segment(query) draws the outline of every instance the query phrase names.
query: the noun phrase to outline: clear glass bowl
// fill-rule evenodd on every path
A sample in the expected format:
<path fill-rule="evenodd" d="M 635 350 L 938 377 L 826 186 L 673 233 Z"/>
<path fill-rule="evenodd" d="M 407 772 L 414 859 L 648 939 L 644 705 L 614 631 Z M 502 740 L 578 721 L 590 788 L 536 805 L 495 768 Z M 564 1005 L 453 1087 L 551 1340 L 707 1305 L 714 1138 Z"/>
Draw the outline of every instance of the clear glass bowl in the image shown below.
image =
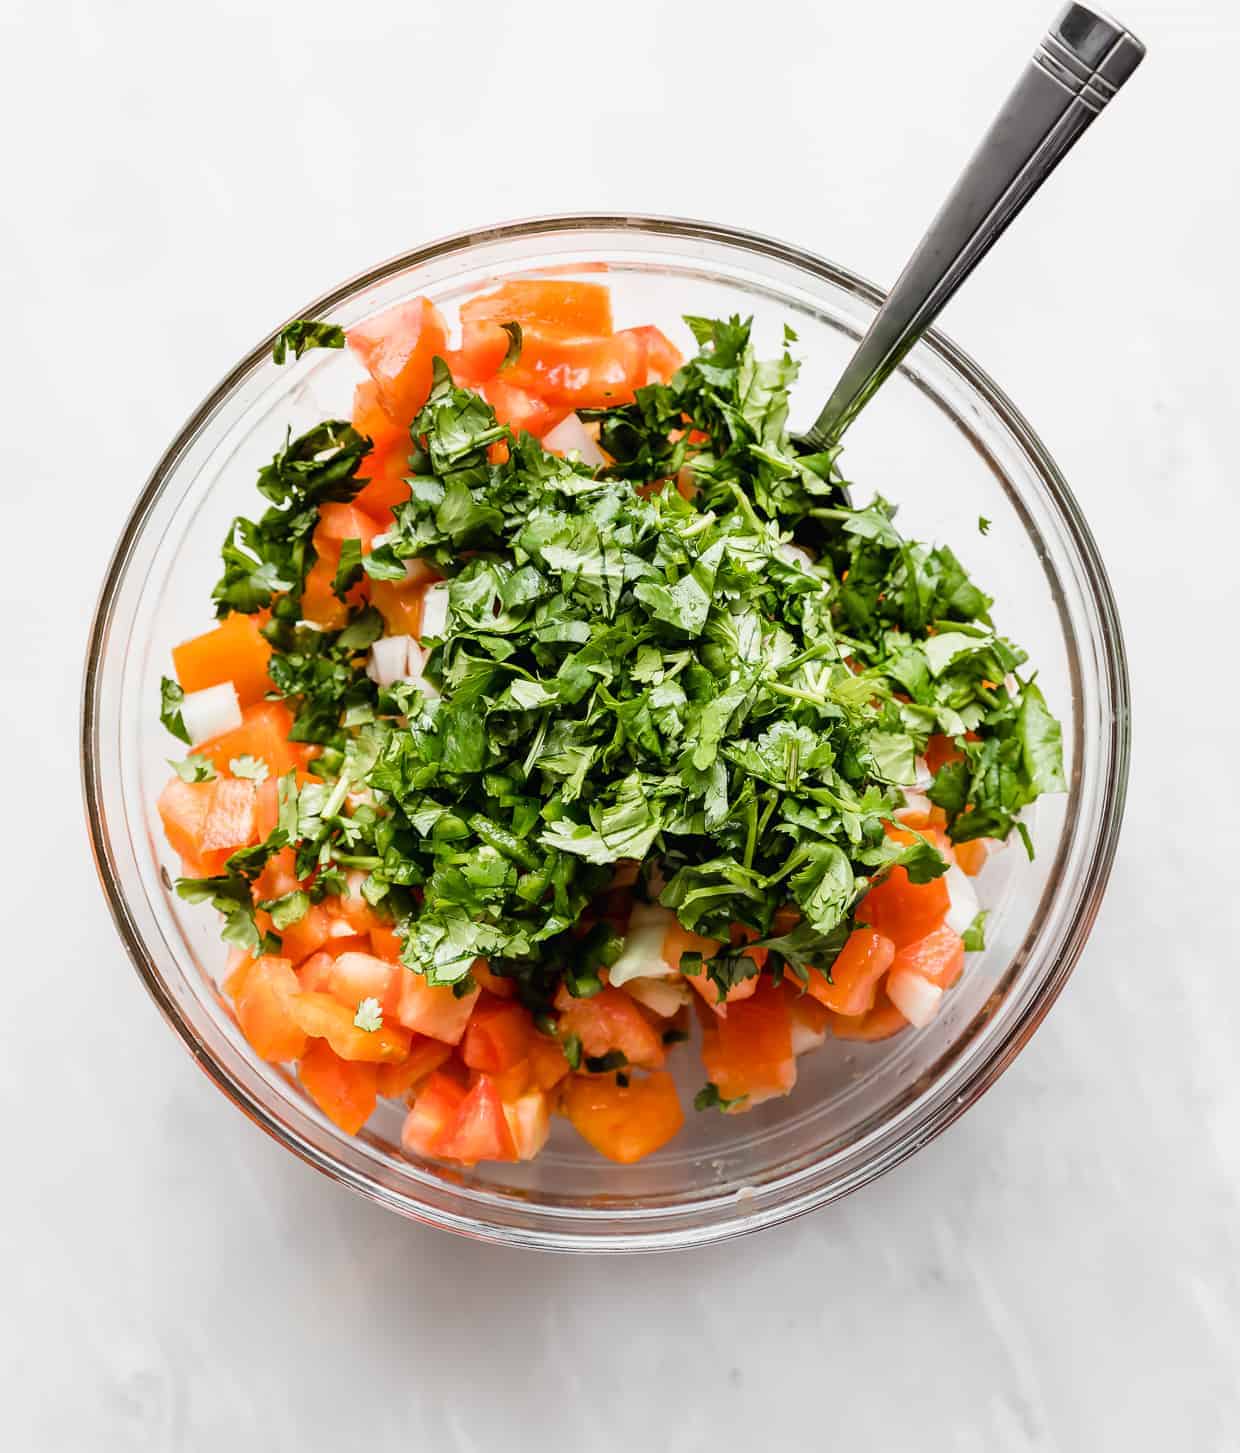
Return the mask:
<path fill-rule="evenodd" d="M 849 433 L 843 464 L 861 500 L 877 490 L 899 503 L 906 533 L 949 542 L 995 599 L 998 626 L 1028 649 L 1049 702 L 1063 719 L 1071 790 L 1033 813 L 1034 864 L 1014 845 L 992 858 L 977 883 L 990 916 L 987 943 L 930 1027 L 872 1046 L 833 1041 L 802 1060 L 795 1093 L 740 1117 L 689 1113 L 686 1128 L 669 1148 L 635 1167 L 604 1162 L 561 1121 L 536 1163 L 462 1170 L 409 1162 L 399 1154 L 399 1107 L 382 1105 L 363 1134 L 349 1139 L 322 1117 L 284 1070 L 255 1060 L 215 987 L 224 957 L 214 913 L 182 904 L 169 889 L 177 865 L 163 842 L 154 805 L 176 747 L 157 721 L 158 681 L 175 643 L 205 628 L 220 544 L 230 517 L 255 509 L 254 475 L 293 430 L 348 411 L 357 368 L 347 353 L 310 353 L 298 365 L 274 366 L 268 338 L 243 359 L 186 423 L 141 493 L 110 564 L 90 638 L 84 693 L 83 764 L 89 825 L 101 879 L 124 942 L 149 992 L 208 1074 L 257 1124 L 327 1175 L 408 1216 L 492 1241 L 563 1250 L 657 1249 L 707 1243 L 787 1219 L 843 1196 L 895 1165 L 941 1131 L 992 1083 L 1031 1036 L 1077 960 L 1100 902 L 1120 826 L 1127 770 L 1129 698 L 1123 646 L 1111 592 L 1086 522 L 1046 450 L 1003 393 L 947 339 L 928 334 Z M 611 286 L 618 326 L 657 321 L 689 351 L 681 314 L 752 313 L 759 348 L 778 349 L 785 321 L 795 327 L 804 364 L 792 419 L 803 426 L 812 418 L 882 294 L 840 267 L 774 240 L 697 222 L 626 216 L 566 216 L 529 221 L 449 238 L 390 261 L 308 305 L 305 314 L 349 326 L 408 297 L 426 293 L 451 317 L 464 297 L 510 274 L 599 275 Z M 690 1095 L 704 1078 L 692 1050 L 677 1055 L 682 1086 Z"/>

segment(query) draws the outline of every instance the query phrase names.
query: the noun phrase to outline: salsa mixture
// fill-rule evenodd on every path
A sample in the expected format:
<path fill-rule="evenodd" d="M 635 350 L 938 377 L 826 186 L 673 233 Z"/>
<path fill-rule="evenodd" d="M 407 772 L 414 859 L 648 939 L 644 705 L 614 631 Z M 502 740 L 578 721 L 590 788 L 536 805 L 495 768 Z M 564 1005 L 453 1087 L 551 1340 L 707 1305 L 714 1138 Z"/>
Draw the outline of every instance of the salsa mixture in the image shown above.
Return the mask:
<path fill-rule="evenodd" d="M 408 1155 L 467 1165 L 536 1157 L 559 1113 L 604 1157 L 630 1164 L 666 1145 L 685 1121 L 668 1060 L 687 1040 L 703 1066 L 694 1108 L 736 1114 L 795 1088 L 798 1057 L 832 1039 L 875 1041 L 930 1023 L 985 936 L 973 882 L 994 843 L 1027 833 L 1018 814 L 1041 793 L 1064 789 L 1059 728 L 1015 645 L 994 632 L 985 596 L 949 548 L 904 540 L 884 499 L 854 507 L 834 450 L 806 453 L 787 430 L 793 331 L 777 359 L 757 359 L 746 320 L 686 318 L 699 349 L 687 362 L 657 326 L 614 330 L 608 289 L 594 282 L 511 281 L 462 305 L 461 347 L 426 298 L 403 304 L 348 333 L 347 344 L 365 368 L 349 421 L 328 420 L 288 443 L 257 476 L 266 508 L 231 525 L 213 598 L 218 625 L 176 648 L 161 698 L 163 724 L 189 748 L 158 801 L 168 841 L 183 863 L 177 893 L 218 909 L 231 956 L 223 989 L 255 1054 L 294 1066 L 307 1095 L 346 1133 L 359 1132 L 383 1096 L 408 1105 L 401 1141 Z M 275 359 L 347 342 L 334 326 L 302 320 L 283 330 Z"/>

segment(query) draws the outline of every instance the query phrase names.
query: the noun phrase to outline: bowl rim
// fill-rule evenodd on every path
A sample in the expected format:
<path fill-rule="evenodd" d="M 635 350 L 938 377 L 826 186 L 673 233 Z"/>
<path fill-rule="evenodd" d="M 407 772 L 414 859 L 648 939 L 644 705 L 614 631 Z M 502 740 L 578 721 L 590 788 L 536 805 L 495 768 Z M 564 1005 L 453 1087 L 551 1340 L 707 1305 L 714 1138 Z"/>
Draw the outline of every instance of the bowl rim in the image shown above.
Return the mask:
<path fill-rule="evenodd" d="M 103 807 L 98 742 L 103 652 L 120 584 L 151 507 L 161 494 L 179 458 L 239 383 L 268 356 L 284 323 L 249 351 L 199 404 L 164 451 L 129 513 L 106 570 L 88 633 L 81 703 L 82 790 L 92 853 L 112 918 L 129 956 L 156 1006 L 209 1077 L 247 1117 L 302 1160 L 368 1198 L 416 1220 L 499 1244 L 581 1252 L 673 1249 L 719 1242 L 795 1218 L 843 1197 L 889 1171 L 953 1124 L 1002 1074 L 1029 1041 L 1064 987 L 1092 929 L 1113 864 L 1125 803 L 1130 756 L 1131 696 L 1126 654 L 1114 595 L 1089 524 L 1049 451 L 1007 394 L 959 347 L 933 327 L 919 340 L 987 403 L 1032 465 L 1070 536 L 1082 573 L 1082 584 L 1106 647 L 1100 662 L 1104 693 L 1111 706 L 1104 760 L 1109 766 L 1109 783 L 1082 872 L 1084 885 L 1058 955 L 1036 997 L 971 1069 L 958 1091 L 894 1146 L 846 1178 L 846 1183 L 812 1186 L 789 1199 L 749 1211 L 739 1202 L 733 1214 L 710 1222 L 600 1236 L 590 1230 L 541 1229 L 482 1222 L 394 1193 L 299 1138 L 210 1053 L 166 985 L 133 918 L 113 862 Z M 320 317 L 362 290 L 423 264 L 483 245 L 574 232 L 626 232 L 718 244 L 787 264 L 877 307 L 887 295 L 879 286 L 807 249 L 746 229 L 672 215 L 584 212 L 529 217 L 449 234 L 365 269 L 316 298 L 292 318 Z"/>

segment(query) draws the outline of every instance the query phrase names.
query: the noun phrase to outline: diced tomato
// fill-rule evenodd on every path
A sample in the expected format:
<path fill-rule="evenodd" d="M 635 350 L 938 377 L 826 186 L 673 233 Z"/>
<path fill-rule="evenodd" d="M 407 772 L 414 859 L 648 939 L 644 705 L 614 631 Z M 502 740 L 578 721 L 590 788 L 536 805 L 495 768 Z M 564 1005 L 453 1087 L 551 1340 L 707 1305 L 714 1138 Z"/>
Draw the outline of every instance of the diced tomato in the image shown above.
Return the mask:
<path fill-rule="evenodd" d="M 471 968 L 471 973 L 475 980 L 482 988 L 498 998 L 508 999 L 513 997 L 516 991 L 516 982 L 512 979 L 499 976 L 492 972 L 486 959 L 480 957 L 475 960 Z"/>
<path fill-rule="evenodd" d="M 344 1004 L 355 1011 L 364 998 L 373 998 L 377 1000 L 386 1019 L 395 1016 L 399 994 L 399 987 L 394 965 L 387 961 L 366 953 L 347 952 L 334 959 L 329 982 L 329 992 Z"/>
<path fill-rule="evenodd" d="M 297 767 L 304 767 L 307 757 L 305 748 L 289 741 L 293 725 L 293 717 L 288 707 L 281 702 L 261 702 L 244 708 L 242 725 L 208 740 L 195 748 L 196 754 L 207 757 L 219 773 L 228 773 L 230 761 L 247 754 L 265 762 L 271 775 L 278 777 Z"/>
<path fill-rule="evenodd" d="M 788 1093 L 796 1081 L 796 1061 L 792 1050 L 790 1010 L 782 989 L 766 976 L 760 976 L 752 998 L 730 1007 L 728 1015 L 703 1031 L 702 1058 L 710 1081 L 716 1085 L 722 1098 L 744 1100 L 736 1109 L 745 1109 L 767 1098 Z"/>
<path fill-rule="evenodd" d="M 801 992 L 786 977 L 783 987 L 792 1023 L 792 1046 L 794 1054 L 799 1055 L 821 1044 L 826 1037 L 833 1014 L 810 994 Z"/>
<path fill-rule="evenodd" d="M 683 1126 L 684 1117 L 671 1075 L 661 1070 L 644 1077 L 633 1077 L 627 1085 L 620 1085 L 614 1075 L 571 1076 L 564 1092 L 564 1109 L 575 1129 L 597 1152 L 620 1164 L 633 1164 L 667 1144 Z"/>
<path fill-rule="evenodd" d="M 529 1053 L 530 1072 L 534 1083 L 544 1090 L 550 1090 L 569 1073 L 569 1065 L 559 1041 L 536 1031 L 530 1038 Z"/>
<path fill-rule="evenodd" d="M 990 839 L 978 838 L 954 844 L 954 856 L 957 864 L 967 876 L 976 876 L 980 873 L 988 858 L 990 847 Z"/>
<path fill-rule="evenodd" d="M 403 944 L 392 925 L 380 921 L 373 924 L 368 932 L 372 949 L 375 955 L 392 963 L 397 963 Z"/>
<path fill-rule="evenodd" d="M 683 355 L 659 328 L 649 325 L 623 331 L 637 335 L 642 341 L 645 348 L 647 370 L 645 382 L 668 382 L 683 363 Z"/>
<path fill-rule="evenodd" d="M 357 476 L 367 481 L 353 498 L 357 507 L 373 517 L 384 530 L 391 525 L 394 507 L 410 499 L 410 487 L 407 481 L 410 471 L 408 461 L 411 445 L 407 435 L 401 442 L 383 449 L 376 449 L 363 460 Z"/>
<path fill-rule="evenodd" d="M 923 884 L 912 884 L 904 867 L 890 869 L 883 880 L 870 889 L 858 906 L 856 916 L 858 922 L 870 925 L 901 947 L 926 936 L 943 921 L 950 907 L 948 887 L 942 876 Z M 909 843 L 915 841 L 915 834 L 889 824 L 886 832 L 897 841 Z M 950 846 L 945 838 L 934 829 L 926 828 L 919 833 L 950 853 Z"/>
<path fill-rule="evenodd" d="M 253 843 L 256 839 L 255 816 L 256 785 L 252 780 L 219 777 L 211 784 L 212 792 L 201 838 L 201 851 L 205 854 L 215 851 L 229 853 Z"/>
<path fill-rule="evenodd" d="M 518 1161 L 532 1161 L 543 1148 L 549 1136 L 550 1126 L 550 1109 L 547 1096 L 540 1090 L 532 1089 L 511 1100 L 504 1099 L 503 1109 L 512 1137 Z"/>
<path fill-rule="evenodd" d="M 437 1040 L 415 1035 L 407 1059 L 397 1064 L 385 1064 L 380 1066 L 378 1084 L 380 1095 L 391 1098 L 398 1098 L 406 1094 L 444 1064 L 453 1054 L 452 1048 Z"/>
<path fill-rule="evenodd" d="M 646 341 L 632 332 L 597 338 L 557 335 L 530 327 L 525 330 L 520 357 L 505 370 L 505 382 L 539 395 L 548 402 L 569 408 L 609 406 L 632 401 L 635 389 L 644 385 L 646 374 Z"/>
<path fill-rule="evenodd" d="M 312 905 L 303 917 L 280 931 L 282 953 L 296 964 L 319 952 L 330 936 L 330 920 L 321 905 Z"/>
<path fill-rule="evenodd" d="M 491 292 L 471 299 L 461 305 L 460 314 L 464 324 L 518 322 L 523 328 L 540 325 L 582 335 L 606 336 L 613 330 L 609 290 L 600 284 L 554 279 L 519 279 L 506 282 Z"/>
<path fill-rule="evenodd" d="M 354 1024 L 355 1010 L 341 1003 L 332 995 L 319 992 L 303 991 L 292 1003 L 292 1014 L 302 1031 L 312 1037 L 326 1039 L 341 1057 L 348 1060 L 372 1063 L 394 1063 L 404 1060 L 410 1051 L 411 1037 L 408 1031 L 399 1025 L 385 1022 L 376 1030 L 367 1031 Z"/>
<path fill-rule="evenodd" d="M 439 1154 L 439 1146 L 456 1124 L 461 1107 L 466 1097 L 466 1091 L 452 1076 L 436 1070 L 418 1090 L 403 1124 L 401 1136 L 402 1147 L 406 1153 L 419 1156 L 434 1156 Z"/>
<path fill-rule="evenodd" d="M 880 991 L 873 1008 L 861 1016 L 847 1016 L 832 1014 L 830 1022 L 831 1033 L 837 1038 L 865 1042 L 873 1042 L 889 1038 L 908 1027 L 908 1022 L 887 997 L 885 991 Z"/>
<path fill-rule="evenodd" d="M 236 689 L 239 702 L 243 707 L 258 701 L 273 688 L 267 670 L 272 649 L 260 632 L 258 620 L 253 616 L 233 612 L 213 629 L 173 648 L 172 655 L 177 679 L 186 692 L 196 692 L 230 680 Z"/>
<path fill-rule="evenodd" d="M 437 1155 L 467 1165 L 473 1165 L 483 1160 L 515 1161 L 517 1157 L 513 1138 L 498 1091 L 490 1078 L 484 1074 L 479 1077 L 462 1102 L 453 1123 L 439 1142 Z"/>
<path fill-rule="evenodd" d="M 478 390 L 483 382 L 494 376 L 507 353 L 510 341 L 506 332 L 496 324 L 483 323 L 463 326 L 462 348 L 447 351 L 442 356 L 456 386 Z"/>
<path fill-rule="evenodd" d="M 462 1057 L 466 1065 L 473 1069 L 491 1074 L 500 1074 L 527 1058 L 534 1029 L 532 1016 L 528 1010 L 516 1003 L 484 992 L 480 995 L 471 1014 L 462 1043 Z"/>
<path fill-rule="evenodd" d="M 394 635 L 406 635 L 420 639 L 424 595 L 427 581 L 423 580 L 411 583 L 376 580 L 371 582 L 370 600 L 383 617 L 388 633 Z"/>
<path fill-rule="evenodd" d="M 951 736 L 936 734 L 929 738 L 924 755 L 927 766 L 931 773 L 936 774 L 943 766 L 962 759 L 964 755 Z"/>
<path fill-rule="evenodd" d="M 321 951 L 313 954 L 303 961 L 297 971 L 297 975 L 302 991 L 328 993 L 334 960 L 330 954 Z"/>
<path fill-rule="evenodd" d="M 366 581 L 360 582 L 351 588 L 345 600 L 340 599 L 332 588 L 339 560 L 320 555 L 306 574 L 300 605 L 301 617 L 325 632 L 340 630 L 347 624 L 350 606 L 364 600 Z"/>
<path fill-rule="evenodd" d="M 243 1033 L 253 1049 L 264 1061 L 283 1062 L 299 1058 L 306 1049 L 306 1036 L 298 1021 L 296 1007 L 300 998 L 300 985 L 288 959 L 264 956 L 254 961 L 244 979 L 236 1004 L 237 1018 Z"/>
<path fill-rule="evenodd" d="M 915 973 L 944 989 L 951 988 L 959 980 L 964 968 L 965 952 L 961 936 L 944 923 L 924 938 L 901 948 L 895 955 L 891 967 L 892 974 L 904 971 Z"/>
<path fill-rule="evenodd" d="M 664 1051 L 660 1034 L 652 1026 L 633 999 L 619 990 L 608 987 L 589 998 L 574 998 L 561 987 L 555 1005 L 560 1011 L 559 1030 L 562 1037 L 572 1034 L 579 1036 L 584 1056 L 601 1057 L 614 1050 L 622 1052 L 630 1065 L 658 1068 L 664 1063 Z"/>
<path fill-rule="evenodd" d="M 721 1003 L 719 987 L 710 979 L 705 964 L 697 973 L 685 975 L 686 980 L 721 1017 L 726 1015 L 728 1005 L 751 997 L 757 988 L 757 975 L 742 980 L 732 986 Z M 684 953 L 701 953 L 704 959 L 713 958 L 721 946 L 719 942 L 693 933 L 674 922 L 665 935 L 663 946 L 663 959 L 669 964 L 678 966 Z M 753 958 L 759 970 L 764 966 L 767 956 L 766 949 L 748 950 L 748 956 Z M 739 925 L 735 925 L 733 937 L 737 945 L 749 934 Z"/>
<path fill-rule="evenodd" d="M 535 393 L 514 385 L 501 378 L 494 378 L 482 383 L 481 391 L 493 408 L 498 422 L 507 425 L 518 437 L 523 430 L 540 439 L 566 417 L 571 410 L 564 404 L 556 405 L 548 402 Z"/>
<path fill-rule="evenodd" d="M 830 977 L 815 968 L 810 968 L 807 992 L 830 1010 L 847 1015 L 860 1015 L 873 1006 L 881 978 L 891 966 L 896 950 L 891 940 L 870 928 L 858 928 L 851 934 L 831 967 Z"/>
<path fill-rule="evenodd" d="M 371 440 L 375 451 L 382 453 L 401 446 L 409 453 L 411 443 L 408 421 L 395 422 L 389 417 L 380 400 L 378 386 L 370 378 L 355 386 L 351 421 L 356 431 Z M 370 467 L 372 456 L 368 455 L 363 462 L 363 473 Z"/>
<path fill-rule="evenodd" d="M 348 342 L 369 372 L 376 387 L 380 404 L 394 423 L 408 425 L 426 401 L 431 387 L 433 358 L 446 350 L 447 329 L 442 317 L 428 299 L 421 297 L 395 307 L 349 331 Z"/>
<path fill-rule="evenodd" d="M 492 1079 L 501 1098 L 506 1104 L 518 1098 L 531 1088 L 532 1076 L 530 1061 L 527 1057 L 519 1060 L 505 1070 L 491 1075 Z"/>
<path fill-rule="evenodd" d="M 312 537 L 316 551 L 338 561 L 344 542 L 351 539 L 359 539 L 363 553 L 369 552 L 375 535 L 381 532 L 376 521 L 362 509 L 351 503 L 329 502 L 320 506 L 318 523 Z"/>
<path fill-rule="evenodd" d="M 318 1039 L 311 1044 L 298 1065 L 298 1078 L 312 1099 L 329 1119 L 348 1134 L 357 1134 L 374 1111 L 377 1101 L 377 1067 L 373 1064 L 345 1060 L 337 1055 L 326 1040 Z"/>
<path fill-rule="evenodd" d="M 209 876 L 200 858 L 202 834 L 213 793 L 214 782 L 187 783 L 174 776 L 163 789 L 158 800 L 157 807 L 168 843 L 175 853 L 181 858 L 184 874 L 190 877 Z"/>
<path fill-rule="evenodd" d="M 477 988 L 458 998 L 451 986 L 432 986 L 425 978 L 402 965 L 398 965 L 399 995 L 396 1013 L 397 1020 L 408 1029 L 453 1045 L 461 1041 L 480 992 Z"/>

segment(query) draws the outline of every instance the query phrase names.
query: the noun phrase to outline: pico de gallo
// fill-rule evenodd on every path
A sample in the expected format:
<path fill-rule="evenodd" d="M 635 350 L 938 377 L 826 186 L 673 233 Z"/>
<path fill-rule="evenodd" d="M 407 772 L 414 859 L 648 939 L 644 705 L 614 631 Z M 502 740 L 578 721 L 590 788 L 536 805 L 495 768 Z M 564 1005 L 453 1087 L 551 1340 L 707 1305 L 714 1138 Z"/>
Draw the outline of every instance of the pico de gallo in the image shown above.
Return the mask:
<path fill-rule="evenodd" d="M 185 899 L 215 906 L 231 956 L 222 988 L 255 1055 L 292 1066 L 309 1097 L 347 1134 L 361 1131 L 382 1097 L 403 1103 L 406 1154 L 461 1165 L 535 1158 L 559 1114 L 603 1157 L 630 1164 L 665 1146 L 686 1119 L 669 1059 L 695 1055 L 702 1067 L 695 1110 L 737 1114 L 795 1090 L 799 1057 L 836 1041 L 878 1041 L 932 1021 L 985 937 L 973 881 L 996 843 L 1026 832 L 1019 814 L 1042 793 L 1064 788 L 1059 727 L 1016 646 L 994 631 L 988 598 L 949 549 L 903 539 L 884 498 L 855 506 L 835 449 L 808 452 L 787 430 L 795 334 L 772 360 L 757 357 L 746 320 L 686 318 L 698 350 L 688 359 L 656 325 L 615 329 L 608 289 L 596 281 L 512 280 L 462 304 L 458 344 L 432 301 L 418 297 L 349 331 L 302 319 L 280 334 L 275 360 L 347 345 L 360 365 L 351 420 L 326 420 L 281 449 L 257 476 L 264 509 L 231 524 L 213 597 L 217 625 L 176 647 L 160 700 L 163 724 L 187 747 L 157 804 Z"/>

